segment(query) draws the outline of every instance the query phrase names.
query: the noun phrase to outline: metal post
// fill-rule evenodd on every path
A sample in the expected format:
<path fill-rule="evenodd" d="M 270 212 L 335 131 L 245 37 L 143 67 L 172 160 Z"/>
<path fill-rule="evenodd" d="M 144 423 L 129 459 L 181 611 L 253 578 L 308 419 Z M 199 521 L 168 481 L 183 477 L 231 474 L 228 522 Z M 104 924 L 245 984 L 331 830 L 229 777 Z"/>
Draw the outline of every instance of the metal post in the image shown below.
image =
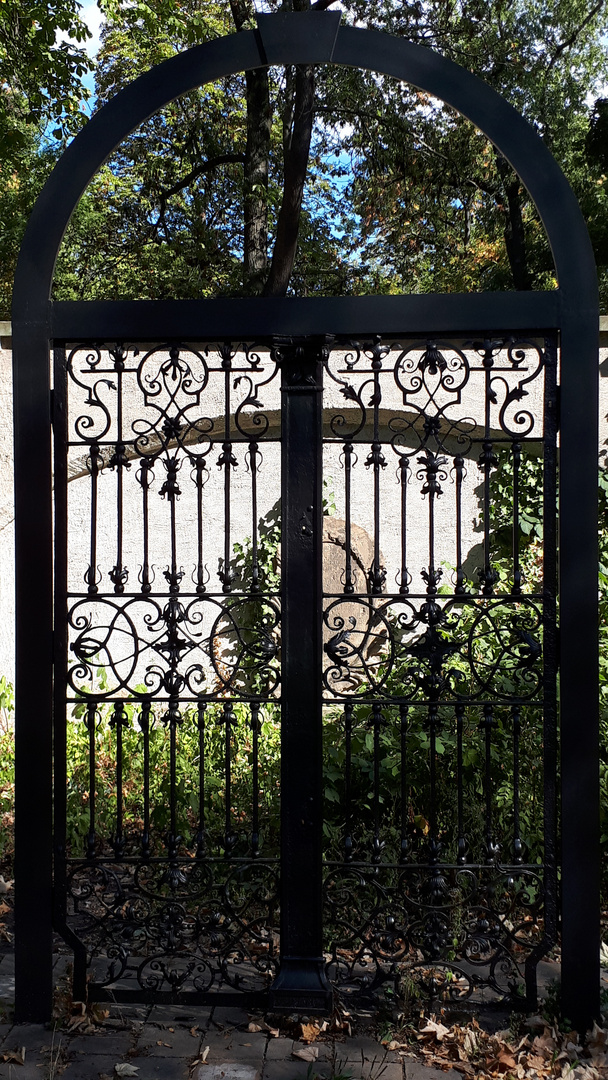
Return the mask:
<path fill-rule="evenodd" d="M 282 664 L 281 875 L 281 949 L 280 972 L 270 992 L 271 1009 L 324 1013 L 332 1009 L 332 994 L 325 973 L 322 943 L 322 722 L 321 710 L 322 514 L 322 368 L 319 345 L 307 343 L 282 350 Z"/>
<path fill-rule="evenodd" d="M 13 345 L 15 412 L 15 539 L 16 601 L 15 844 L 15 1019 L 19 1022 L 43 1022 L 50 1019 L 52 1007 L 52 564 L 51 446 L 48 331 L 44 323 L 16 327 Z"/>
<path fill-rule="evenodd" d="M 589 317 L 585 310 L 565 318 L 561 340 L 561 435 L 560 458 L 560 642 L 561 664 L 560 695 L 561 712 L 562 854 L 562 1013 L 578 1031 L 585 1031 L 599 1015 L 599 943 L 599 768 L 597 579 L 598 565 L 597 536 L 598 385 L 598 319 L 594 309 Z M 593 305 L 595 297 L 591 294 L 588 302 Z"/>

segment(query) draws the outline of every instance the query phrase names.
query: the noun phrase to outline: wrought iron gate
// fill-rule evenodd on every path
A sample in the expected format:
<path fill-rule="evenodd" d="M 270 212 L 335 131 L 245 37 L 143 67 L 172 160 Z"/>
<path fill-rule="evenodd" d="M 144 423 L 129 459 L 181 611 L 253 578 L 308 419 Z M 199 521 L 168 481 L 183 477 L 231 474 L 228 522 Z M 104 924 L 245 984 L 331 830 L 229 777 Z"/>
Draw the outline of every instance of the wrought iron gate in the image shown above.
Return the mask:
<path fill-rule="evenodd" d="M 508 336 L 469 341 L 397 340 L 171 344 L 138 349 L 113 343 L 55 348 L 56 606 L 55 747 L 56 927 L 75 950 L 75 992 L 80 999 L 263 1002 L 278 973 L 280 903 L 293 923 L 288 934 L 302 934 L 321 883 L 319 839 L 325 822 L 323 941 L 328 975 L 344 994 L 370 992 L 417 978 L 431 995 L 464 1001 L 481 985 L 512 997 L 527 983 L 528 1000 L 535 1000 L 535 964 L 556 941 L 556 620 L 555 593 L 556 339 L 525 341 Z M 521 479 L 532 460 L 544 469 L 542 581 L 522 574 L 520 550 Z M 538 805 L 544 816 L 544 849 L 530 850 L 520 818 L 520 744 L 538 767 Z M 493 497 L 506 478 L 512 491 L 509 570 L 500 580 L 492 559 Z M 322 473 L 343 516 L 329 521 L 341 554 L 323 568 Z M 467 511 L 481 479 L 482 544 L 467 560 Z M 352 550 L 364 502 L 369 506 L 369 564 Z M 260 530 L 260 502 L 275 511 L 274 548 Z M 87 743 L 81 776 L 65 774 L 78 739 Z M 309 990 L 307 1007 L 328 1007 L 320 958 L 317 997 Z M 286 886 L 279 901 L 279 831 L 284 832 Z M 283 795 L 279 830 L 278 750 L 283 716 Z M 81 836 L 74 828 L 74 793 L 83 805 Z M 279 980 L 270 997 L 285 1006 Z M 326 801 L 321 799 L 322 739 Z M 244 505 L 249 547 L 242 547 Z"/>
<path fill-rule="evenodd" d="M 332 982 L 344 994 L 372 991 L 415 975 L 431 993 L 464 1000 L 479 986 L 535 999 L 535 964 L 557 937 L 556 357 L 561 354 L 560 566 L 561 934 L 565 1010 L 581 1026 L 597 1013 L 597 680 L 595 523 L 597 311 L 593 262 L 580 213 L 561 172 L 523 120 L 479 81 L 430 51 L 384 35 L 339 26 L 338 14 L 311 12 L 261 17 L 259 32 L 199 46 L 136 81 L 95 117 L 65 154 L 36 206 L 20 257 L 14 304 L 17 562 L 17 1016 L 43 1020 L 51 997 L 51 887 L 55 924 L 74 951 L 76 992 L 99 998 L 207 1001 L 211 995 L 303 1011 L 329 1008 Z M 57 245 L 78 197 L 100 163 L 128 131 L 169 99 L 208 78 L 265 64 L 331 62 L 372 68 L 413 82 L 468 115 L 509 158 L 535 200 L 554 249 L 560 287 L 552 293 L 338 299 L 61 303 L 48 300 Z M 526 483 L 533 473 L 543 491 L 544 573 L 522 563 L 518 522 Z M 497 573 L 493 552 L 498 488 L 509 490 L 510 553 Z M 544 814 L 543 844 L 532 850 L 522 810 L 524 785 Z M 67 737 L 79 743 L 80 775 L 66 773 Z M 479 558 L 469 552 L 472 504 L 477 506 Z M 55 463 L 53 496 L 48 435 L 52 404 Z M 324 475 L 337 513 L 323 518 Z M 51 763 L 54 759 L 54 840 L 50 832 Z M 274 505 L 273 529 L 263 537 L 259 522 Z M 53 398 L 49 386 L 49 342 L 55 348 Z M 80 798 L 80 827 L 65 807 Z M 270 752 L 281 737 L 280 777 Z M 588 816 L 582 831 L 578 819 L 583 792 Z M 539 768 L 522 773 L 523 751 Z M 53 498 L 56 554 L 52 596 Z M 40 648 L 31 649 L 33 611 Z"/>

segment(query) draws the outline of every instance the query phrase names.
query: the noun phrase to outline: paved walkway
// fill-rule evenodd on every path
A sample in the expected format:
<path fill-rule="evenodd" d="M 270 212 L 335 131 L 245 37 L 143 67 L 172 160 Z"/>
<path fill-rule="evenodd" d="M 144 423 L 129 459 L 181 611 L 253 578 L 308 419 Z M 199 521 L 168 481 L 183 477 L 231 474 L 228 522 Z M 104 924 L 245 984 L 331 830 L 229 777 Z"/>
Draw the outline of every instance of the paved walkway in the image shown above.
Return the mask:
<path fill-rule="evenodd" d="M 236 1008 L 207 1008 L 163 1006 L 110 1006 L 108 1016 L 90 1032 L 82 1032 L 87 1020 L 67 1032 L 64 1025 L 17 1025 L 9 1022 L 14 998 L 14 958 L 9 952 L 0 958 L 0 1080 L 128 1080 L 309 1080 L 330 1078 L 344 1080 L 455 1080 L 463 1075 L 451 1068 L 447 1073 L 403 1053 L 391 1052 L 376 1039 L 364 1034 L 320 1040 L 309 1046 L 282 1035 L 276 1037 L 265 1030 L 249 1030 L 260 1025 L 260 1019 Z M 506 1009 L 503 1016 L 493 1016 L 493 1029 L 509 1024 Z M 58 982 L 66 963 L 65 956 L 57 956 Z M 313 1050 L 314 1061 L 301 1059 L 300 1052 Z"/>
<path fill-rule="evenodd" d="M 151 1009 L 113 1006 L 105 1023 L 91 1034 L 71 1033 L 39 1025 L 0 1025 L 0 1077 L 9 1080 L 52 1080 L 60 1075 L 65 1080 L 118 1080 L 126 1076 L 138 1080 L 308 1080 L 314 1077 L 360 1080 L 430 1080 L 441 1077 L 456 1080 L 461 1074 L 426 1067 L 423 1063 L 386 1050 L 378 1041 L 363 1035 L 311 1044 L 317 1059 L 310 1063 L 292 1055 L 312 1048 L 284 1037 L 271 1037 L 265 1032 L 249 1032 L 250 1017 L 242 1010 L 192 1008 L 188 1010 L 156 1006 Z M 18 1062 L 25 1048 L 24 1065 Z"/>

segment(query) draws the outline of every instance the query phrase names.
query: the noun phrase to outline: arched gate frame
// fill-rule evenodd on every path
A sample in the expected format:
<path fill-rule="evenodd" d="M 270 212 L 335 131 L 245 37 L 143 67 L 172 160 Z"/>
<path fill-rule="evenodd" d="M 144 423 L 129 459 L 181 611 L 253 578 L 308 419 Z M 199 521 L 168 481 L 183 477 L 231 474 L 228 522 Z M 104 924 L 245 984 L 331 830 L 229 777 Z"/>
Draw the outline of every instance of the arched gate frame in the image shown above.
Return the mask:
<path fill-rule="evenodd" d="M 338 13 L 312 12 L 259 16 L 257 30 L 202 44 L 145 73 L 96 114 L 64 154 L 35 206 L 19 256 L 13 303 L 17 607 L 16 742 L 16 1017 L 39 1022 L 50 1016 L 52 989 L 53 793 L 53 506 L 49 348 L 64 341 L 254 339 L 259 335 L 322 340 L 328 336 L 403 335 L 560 335 L 561 383 L 559 514 L 559 709 L 561 732 L 561 913 L 563 1013 L 581 1028 L 598 1015 L 599 963 L 597 553 L 596 487 L 597 483 L 598 304 L 595 267 L 588 235 L 574 195 L 552 156 L 522 117 L 483 82 L 430 50 L 381 33 L 340 26 Z M 535 203 L 552 248 L 560 288 L 551 292 L 304 299 L 242 299 L 187 301 L 57 302 L 50 299 L 55 260 L 67 223 L 86 186 L 107 157 L 134 128 L 173 99 L 212 79 L 268 65 L 326 63 L 365 68 L 406 81 L 446 102 L 485 133 L 515 169 Z M 310 810 L 311 777 L 319 767 L 318 748 L 308 752 L 300 737 L 308 710 L 321 710 L 318 689 L 302 700 L 302 671 L 319 663 L 319 629 L 290 665 L 295 643 L 302 645 L 301 620 L 316 616 L 304 589 L 300 590 L 298 615 L 284 622 L 283 786 L 292 806 L 283 819 L 283 868 L 281 974 L 275 988 L 276 1006 L 326 1007 L 329 999 L 321 968 L 320 815 Z M 314 504 L 319 477 L 309 476 L 286 513 L 284 544 L 299 542 L 303 504 Z M 308 572 L 313 576 L 321 517 L 318 509 L 312 512 Z M 553 875 L 557 852 L 546 849 L 545 864 Z M 308 893 L 311 900 L 302 906 L 297 897 Z"/>

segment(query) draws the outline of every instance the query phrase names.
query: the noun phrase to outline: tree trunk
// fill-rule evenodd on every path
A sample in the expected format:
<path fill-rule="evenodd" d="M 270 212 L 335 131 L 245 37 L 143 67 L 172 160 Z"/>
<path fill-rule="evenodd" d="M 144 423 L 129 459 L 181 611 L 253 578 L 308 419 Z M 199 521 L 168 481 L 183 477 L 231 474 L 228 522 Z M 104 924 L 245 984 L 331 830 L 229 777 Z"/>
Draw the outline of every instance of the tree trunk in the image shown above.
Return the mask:
<path fill-rule="evenodd" d="M 505 211 L 505 218 L 504 237 L 515 290 L 528 290 L 532 287 L 528 265 L 525 234 L 522 214 L 520 192 L 520 181 L 511 171 L 505 159 L 498 159 L 498 169 L 504 184 L 507 204 Z"/>
<path fill-rule="evenodd" d="M 268 180 L 271 131 L 271 112 L 268 74 L 267 69 L 246 72 L 247 128 L 247 138 L 244 171 L 244 284 L 246 293 L 256 295 L 262 292 L 267 269 L 268 213 Z"/>
<path fill-rule="evenodd" d="M 270 271 L 263 292 L 264 296 L 284 296 L 287 290 L 295 258 L 304 187 L 308 163 L 314 114 L 314 72 L 312 66 L 297 66 L 295 73 L 295 97 L 293 126 L 290 141 L 285 140 L 284 177 L 283 197 L 278 219 L 276 235 Z"/>
<path fill-rule="evenodd" d="M 272 114 L 270 102 L 269 82 L 267 68 L 246 72 L 247 137 L 244 168 L 244 288 L 247 293 L 256 295 L 262 291 L 267 268 L 268 214 L 268 181 Z M 255 12 L 250 0 L 230 0 L 231 13 L 237 31 L 244 30 L 246 22 L 254 17 Z"/>

